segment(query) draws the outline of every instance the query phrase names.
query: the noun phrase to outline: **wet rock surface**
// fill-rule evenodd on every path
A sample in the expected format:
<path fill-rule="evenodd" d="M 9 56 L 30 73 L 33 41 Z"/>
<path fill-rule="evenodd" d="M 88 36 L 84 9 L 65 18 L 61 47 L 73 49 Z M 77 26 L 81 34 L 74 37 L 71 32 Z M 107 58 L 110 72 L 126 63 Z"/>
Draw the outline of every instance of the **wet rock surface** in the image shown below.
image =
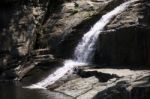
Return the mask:
<path fill-rule="evenodd" d="M 97 50 L 95 54 L 95 59 L 94 59 L 96 63 L 107 65 L 123 65 L 121 64 L 128 65 L 132 64 L 139 65 L 148 65 L 149 63 L 149 32 L 150 32 L 149 28 L 150 20 L 149 22 L 150 17 L 149 13 L 150 5 L 149 7 L 150 2 L 147 0 L 138 0 L 130 6 L 127 10 L 120 14 L 115 17 L 106 27 L 106 31 L 102 32 L 99 38 L 99 42 L 97 45 Z"/>
<path fill-rule="evenodd" d="M 115 69 L 105 68 L 97 69 L 92 68 L 94 69 L 84 69 L 82 73 L 84 74 L 85 73 L 90 72 L 94 75 L 93 76 L 87 77 L 78 76 L 78 77 L 68 81 L 65 83 L 54 89 L 54 90 L 68 95 L 73 97 L 77 99 L 148 99 L 149 94 L 148 93 L 150 89 L 149 88 L 149 79 L 150 71 L 148 70 L 139 70 L 121 69 Z M 105 78 L 109 79 L 109 80 L 104 82 L 104 81 L 98 79 L 102 77 L 101 76 L 97 77 L 93 72 L 99 73 L 101 75 Z M 106 75 L 116 75 L 112 77 L 114 78 L 110 78 Z"/>

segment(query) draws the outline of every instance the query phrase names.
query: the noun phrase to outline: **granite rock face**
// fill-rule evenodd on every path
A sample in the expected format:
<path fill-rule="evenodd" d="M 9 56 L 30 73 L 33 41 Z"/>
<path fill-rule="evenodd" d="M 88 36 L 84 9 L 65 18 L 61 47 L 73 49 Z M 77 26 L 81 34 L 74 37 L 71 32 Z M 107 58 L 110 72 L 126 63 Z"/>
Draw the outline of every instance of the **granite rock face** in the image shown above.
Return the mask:
<path fill-rule="evenodd" d="M 75 1 L 63 0 L 9 0 L 5 1 L 1 1 L 0 6 L 1 15 L 0 18 L 0 47 L 1 45 L 0 54 L 0 71 L 4 71 L 18 66 L 18 61 L 30 60 L 29 57 L 31 58 L 36 51 L 37 50 L 45 49 L 50 51 L 50 54 L 54 54 L 56 57 L 63 58 L 71 57 L 75 47 L 78 42 L 83 34 L 90 29 L 91 25 L 92 25 L 105 13 L 121 3 L 124 0 L 105 0 L 97 1 L 89 0 L 85 1 L 79 0 Z M 44 54 L 47 55 L 47 53 Z"/>
<path fill-rule="evenodd" d="M 71 80 L 66 83 L 62 84 L 57 88 L 54 89 L 54 90 L 65 94 L 75 98 L 78 99 L 149 99 L 149 94 L 148 94 L 150 90 L 149 85 L 149 70 L 139 70 L 121 69 L 110 69 L 106 68 L 96 69 L 92 68 L 94 69 L 85 69 L 82 71 L 82 75 L 85 74 L 90 73 L 91 71 L 91 76 L 87 77 L 81 77 Z M 108 78 L 109 77 L 105 75 L 111 75 L 109 76 L 116 75 L 104 82 L 101 80 L 100 79 L 101 77 L 102 75 L 104 78 Z M 93 75 L 95 71 L 97 74 L 97 75 Z M 97 76 L 100 74 L 101 76 Z"/>
<path fill-rule="evenodd" d="M 150 34 L 149 36 L 150 30 L 149 24 L 150 14 L 150 2 L 147 0 L 139 0 L 133 4 L 125 11 L 114 18 L 106 27 L 106 31 L 101 34 L 99 38 L 99 42 L 97 45 L 97 49 L 96 53 L 95 58 L 96 63 L 102 64 L 115 65 L 123 65 L 121 64 L 128 65 L 132 64 L 139 65 L 145 65 L 150 64 L 149 62 L 150 52 L 149 53 L 150 45 L 149 40 Z"/>

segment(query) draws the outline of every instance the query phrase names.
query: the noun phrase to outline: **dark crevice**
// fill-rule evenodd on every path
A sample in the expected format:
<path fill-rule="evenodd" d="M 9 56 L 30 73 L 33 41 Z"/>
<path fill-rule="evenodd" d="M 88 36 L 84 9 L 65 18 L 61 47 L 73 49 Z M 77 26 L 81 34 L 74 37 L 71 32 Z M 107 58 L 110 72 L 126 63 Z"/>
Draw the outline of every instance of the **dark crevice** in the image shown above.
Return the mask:
<path fill-rule="evenodd" d="M 49 0 L 48 3 L 47 10 L 43 19 L 43 20 L 42 24 L 46 24 L 45 23 L 54 12 L 57 13 L 55 12 L 60 12 L 62 6 L 61 5 L 63 2 L 63 0 L 59 1 L 61 0 L 55 0 L 55 3 L 54 0 Z"/>
<path fill-rule="evenodd" d="M 112 75 L 107 73 L 105 73 L 94 71 L 88 71 L 78 70 L 77 74 L 83 78 L 86 78 L 94 76 L 99 79 L 100 82 L 106 82 L 111 79 L 114 78 L 119 78 L 117 75 L 113 74 Z"/>

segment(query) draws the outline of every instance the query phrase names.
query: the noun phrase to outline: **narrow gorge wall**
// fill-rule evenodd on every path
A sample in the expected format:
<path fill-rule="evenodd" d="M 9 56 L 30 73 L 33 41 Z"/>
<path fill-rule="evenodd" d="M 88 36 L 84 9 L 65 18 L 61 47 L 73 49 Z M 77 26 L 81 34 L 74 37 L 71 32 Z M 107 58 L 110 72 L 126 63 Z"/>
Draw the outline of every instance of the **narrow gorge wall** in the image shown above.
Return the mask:
<path fill-rule="evenodd" d="M 7 0 L 3 1 L 0 1 L 0 10 L 1 14 L 0 19 L 0 60 L 0 70 L 12 68 L 16 66 L 17 66 L 18 61 L 25 61 L 26 56 L 30 56 L 34 48 L 37 37 L 37 33 L 38 35 L 40 33 L 41 25 L 44 19 L 47 12 L 47 7 L 49 3 L 48 0 Z"/>

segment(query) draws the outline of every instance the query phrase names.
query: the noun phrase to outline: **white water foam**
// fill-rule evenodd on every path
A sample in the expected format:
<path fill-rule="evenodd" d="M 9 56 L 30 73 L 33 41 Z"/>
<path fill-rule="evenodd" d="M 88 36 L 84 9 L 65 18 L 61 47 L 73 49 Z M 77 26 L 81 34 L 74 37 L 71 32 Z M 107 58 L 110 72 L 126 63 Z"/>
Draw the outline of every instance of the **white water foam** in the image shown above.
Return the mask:
<path fill-rule="evenodd" d="M 48 77 L 41 81 L 35 84 L 33 84 L 30 86 L 25 87 L 23 88 L 37 89 L 44 89 L 49 85 L 53 84 L 63 76 L 66 74 L 71 74 L 73 72 L 73 68 L 75 68 L 79 66 L 88 65 L 85 63 L 81 63 L 71 60 L 67 60 L 64 62 L 64 66 L 61 68 L 60 68 L 54 72 L 54 73 L 49 75 Z"/>
<path fill-rule="evenodd" d="M 130 0 L 132 1 L 128 1 L 115 8 L 115 9 L 102 16 L 102 17 L 90 30 L 90 31 L 85 34 L 82 39 L 77 46 L 74 53 L 74 61 L 72 60 L 67 60 L 64 62 L 64 66 L 63 66 L 57 70 L 52 74 L 51 73 L 48 77 L 41 81 L 37 83 L 27 87 L 25 88 L 38 89 L 46 89 L 47 86 L 53 84 L 62 77 L 66 74 L 68 73 L 72 73 L 74 68 L 78 66 L 82 66 L 87 64 L 84 64 L 90 62 L 94 54 L 95 48 L 95 44 L 97 40 L 99 35 L 104 28 L 111 20 L 114 17 L 125 10 L 132 2 L 136 1 L 138 0 Z"/>
<path fill-rule="evenodd" d="M 79 62 L 84 62 L 88 63 L 91 62 L 92 59 L 96 48 L 96 42 L 98 38 L 100 33 L 102 32 L 104 28 L 111 20 L 113 18 L 117 15 L 124 11 L 132 2 L 136 1 L 138 0 L 130 0 L 132 1 L 128 1 L 115 8 L 115 9 L 102 16 L 102 18 L 90 29 L 91 30 L 87 32 L 82 38 L 82 39 L 77 46 L 74 53 L 74 59 Z"/>

